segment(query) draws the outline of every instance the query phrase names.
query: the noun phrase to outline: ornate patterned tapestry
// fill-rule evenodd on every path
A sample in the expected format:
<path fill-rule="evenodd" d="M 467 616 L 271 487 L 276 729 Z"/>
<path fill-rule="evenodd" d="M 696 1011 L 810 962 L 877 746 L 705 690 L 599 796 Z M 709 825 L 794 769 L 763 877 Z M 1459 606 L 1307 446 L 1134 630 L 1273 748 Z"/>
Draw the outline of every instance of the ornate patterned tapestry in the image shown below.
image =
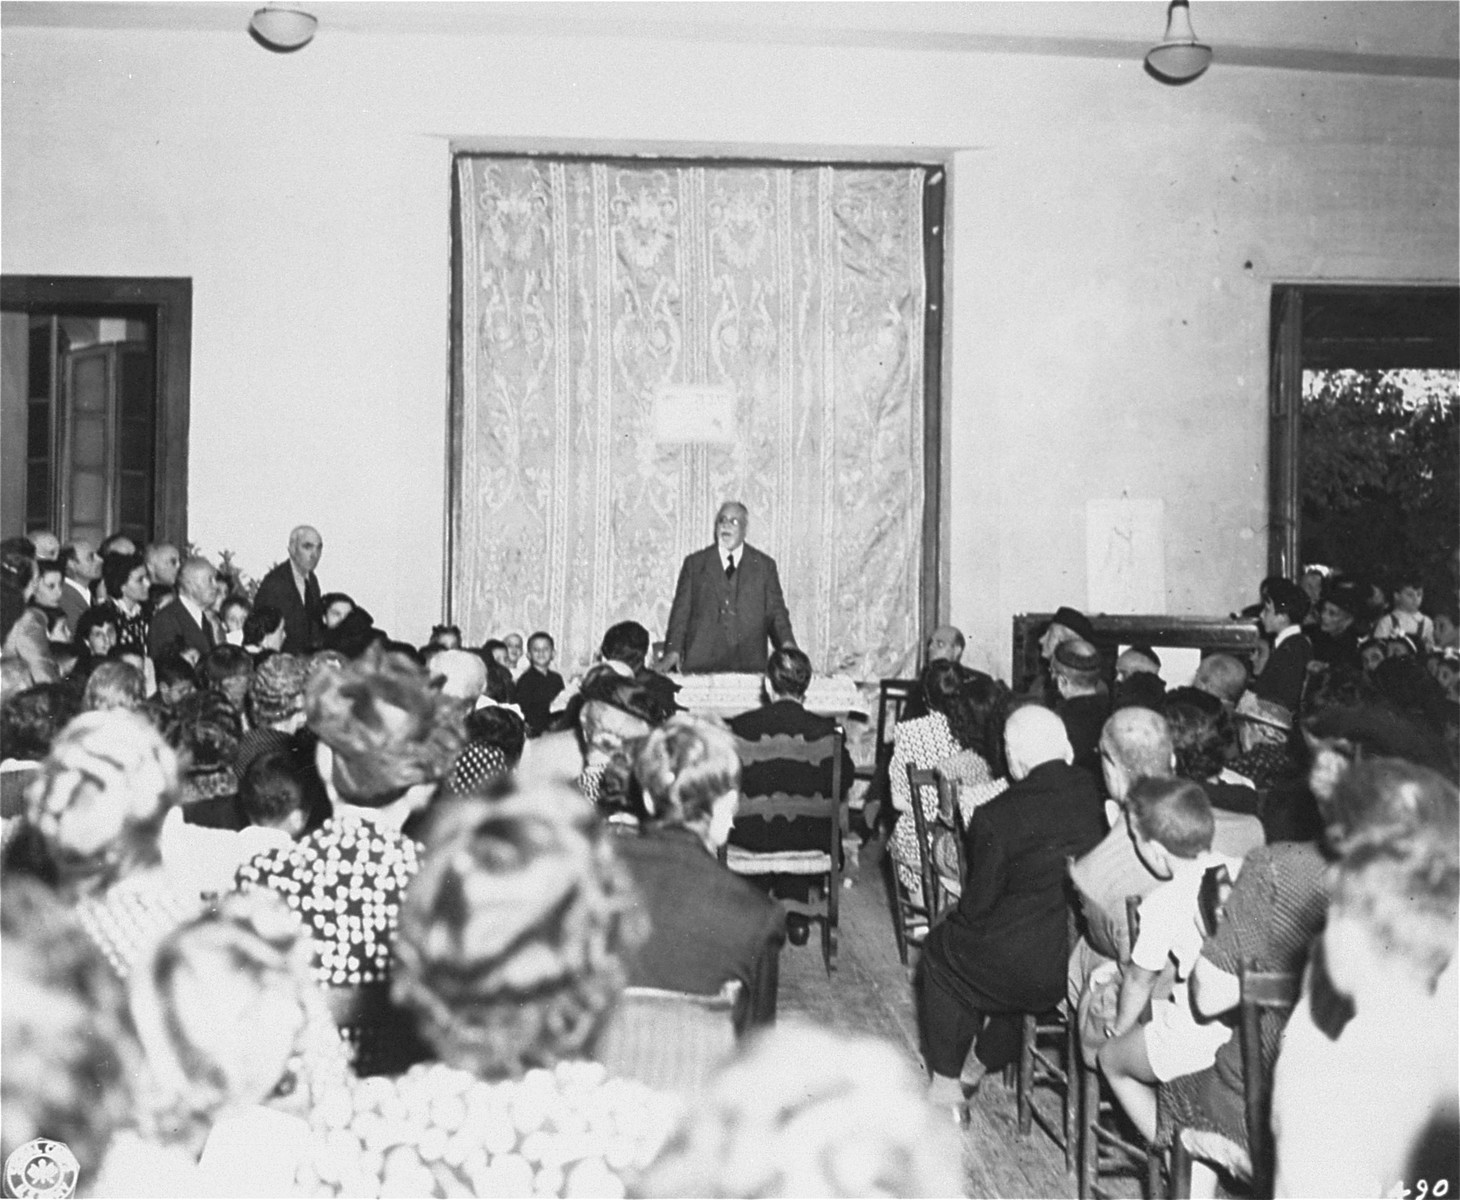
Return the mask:
<path fill-rule="evenodd" d="M 682 558 L 711 541 L 713 516 L 723 499 L 740 499 L 750 510 L 748 541 L 776 557 L 798 642 L 819 670 L 871 677 L 894 675 L 915 660 L 919 623 L 923 496 L 924 249 L 921 169 L 587 161 L 460 156 L 457 161 L 460 195 L 462 399 L 451 590 L 454 617 L 472 645 L 512 629 L 553 633 L 564 675 L 586 666 L 609 624 L 633 618 L 662 639 Z M 725 442 L 665 440 L 655 405 L 665 385 L 716 384 L 733 392 L 734 436 Z"/>

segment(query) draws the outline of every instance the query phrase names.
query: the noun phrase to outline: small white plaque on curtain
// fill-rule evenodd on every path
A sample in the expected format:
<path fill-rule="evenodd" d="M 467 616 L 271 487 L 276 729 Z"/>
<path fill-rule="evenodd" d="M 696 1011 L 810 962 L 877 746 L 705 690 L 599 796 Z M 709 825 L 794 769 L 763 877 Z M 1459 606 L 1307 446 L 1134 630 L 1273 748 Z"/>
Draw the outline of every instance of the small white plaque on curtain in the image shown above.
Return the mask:
<path fill-rule="evenodd" d="M 661 386 L 656 392 L 654 400 L 653 427 L 656 440 L 661 443 L 691 443 L 734 444 L 737 434 L 735 415 L 735 390 L 732 384 L 679 384 Z"/>
<path fill-rule="evenodd" d="M 1167 600 L 1164 573 L 1164 502 L 1158 499 L 1135 499 L 1087 500 L 1087 610 L 1098 613 L 1159 614 L 1166 611 Z"/>

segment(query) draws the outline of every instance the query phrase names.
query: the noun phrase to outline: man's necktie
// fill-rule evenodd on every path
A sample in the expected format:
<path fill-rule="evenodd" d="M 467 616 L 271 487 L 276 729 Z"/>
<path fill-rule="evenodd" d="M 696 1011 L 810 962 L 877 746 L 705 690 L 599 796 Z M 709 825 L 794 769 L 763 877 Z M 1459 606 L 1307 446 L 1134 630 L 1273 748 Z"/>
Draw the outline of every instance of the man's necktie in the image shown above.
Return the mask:
<path fill-rule="evenodd" d="M 727 558 L 725 570 L 725 576 L 727 581 L 733 579 L 735 572 L 735 562 L 733 556 Z"/>

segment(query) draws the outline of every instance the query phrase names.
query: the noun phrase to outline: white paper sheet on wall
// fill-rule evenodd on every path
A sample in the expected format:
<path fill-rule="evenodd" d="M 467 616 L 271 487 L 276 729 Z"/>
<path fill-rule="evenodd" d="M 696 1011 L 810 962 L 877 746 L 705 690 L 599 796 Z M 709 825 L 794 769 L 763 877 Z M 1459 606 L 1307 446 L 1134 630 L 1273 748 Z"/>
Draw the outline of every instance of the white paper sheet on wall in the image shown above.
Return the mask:
<path fill-rule="evenodd" d="M 1158 499 L 1122 499 L 1087 500 L 1087 611 L 1094 613 L 1131 614 L 1160 614 L 1166 611 L 1167 602 L 1164 572 L 1164 502 Z"/>

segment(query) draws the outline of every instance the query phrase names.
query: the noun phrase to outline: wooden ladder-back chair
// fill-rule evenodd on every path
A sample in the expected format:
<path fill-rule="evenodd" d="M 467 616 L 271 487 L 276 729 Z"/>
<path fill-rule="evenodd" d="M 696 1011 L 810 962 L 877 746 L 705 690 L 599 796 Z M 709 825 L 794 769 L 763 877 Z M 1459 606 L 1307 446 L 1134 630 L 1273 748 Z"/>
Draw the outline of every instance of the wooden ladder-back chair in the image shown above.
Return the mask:
<path fill-rule="evenodd" d="M 1273 1150 L 1270 1128 L 1271 1082 L 1262 1044 L 1262 1019 L 1264 1012 L 1287 1017 L 1299 999 L 1302 978 L 1299 974 L 1260 970 L 1250 958 L 1239 965 L 1240 996 L 1238 1032 L 1243 1072 L 1245 1126 L 1248 1144 L 1247 1161 L 1244 1165 L 1237 1153 L 1233 1172 L 1242 1177 L 1254 1197 L 1263 1198 L 1273 1196 Z M 1191 1130 L 1176 1129 L 1172 1149 L 1172 1198 L 1190 1197 L 1192 1159 L 1199 1156 L 1188 1140 Z"/>
<path fill-rule="evenodd" d="M 734 1019 L 742 991 L 740 980 L 729 980 L 716 995 L 704 995 L 645 987 L 627 987 L 610 1015 L 598 1043 L 596 1055 L 613 1076 L 634 1079 L 660 1091 L 692 1091 L 702 1086 L 733 1054 L 736 1043 Z"/>
<path fill-rule="evenodd" d="M 1161 1192 L 1162 1161 L 1160 1156 L 1133 1131 L 1129 1135 L 1120 1127 L 1125 1118 L 1096 1064 L 1086 1063 L 1084 1053 L 1077 1055 L 1080 1077 L 1080 1155 L 1077 1190 L 1080 1200 L 1113 1200 L 1117 1193 L 1107 1190 L 1102 1177 L 1115 1174 L 1144 1176 L 1144 1193 L 1148 1200 L 1154 1200 Z M 1132 895 L 1125 902 L 1130 945 L 1134 946 L 1139 930 L 1140 897 Z"/>
<path fill-rule="evenodd" d="M 919 881 L 922 895 L 918 897 L 904 883 L 898 870 L 898 865 L 889 852 L 888 860 L 895 911 L 894 930 L 901 962 L 907 966 L 909 948 L 920 948 L 938 913 L 938 892 L 931 851 L 931 825 L 922 810 L 921 796 L 923 788 L 939 788 L 939 774 L 934 770 L 917 768 L 910 765 L 907 769 L 910 792 L 917 861 L 909 865 Z M 908 818 L 908 814 L 899 814 L 899 820 Z"/>
<path fill-rule="evenodd" d="M 818 777 L 829 778 L 829 792 L 792 795 L 781 791 L 767 795 L 742 795 L 737 812 L 742 817 L 822 818 L 829 823 L 829 844 L 822 850 L 753 851 L 732 845 L 721 847 L 720 861 L 735 873 L 747 876 L 787 874 L 820 878 L 822 894 L 820 900 L 780 901 L 785 909 L 821 924 L 823 952 L 828 975 L 835 971 L 839 929 L 839 903 L 844 868 L 843 835 L 842 760 L 846 734 L 839 724 L 832 735 L 809 741 L 799 736 L 777 734 L 751 741 L 736 739 L 742 765 L 786 760 L 822 768 Z"/>

